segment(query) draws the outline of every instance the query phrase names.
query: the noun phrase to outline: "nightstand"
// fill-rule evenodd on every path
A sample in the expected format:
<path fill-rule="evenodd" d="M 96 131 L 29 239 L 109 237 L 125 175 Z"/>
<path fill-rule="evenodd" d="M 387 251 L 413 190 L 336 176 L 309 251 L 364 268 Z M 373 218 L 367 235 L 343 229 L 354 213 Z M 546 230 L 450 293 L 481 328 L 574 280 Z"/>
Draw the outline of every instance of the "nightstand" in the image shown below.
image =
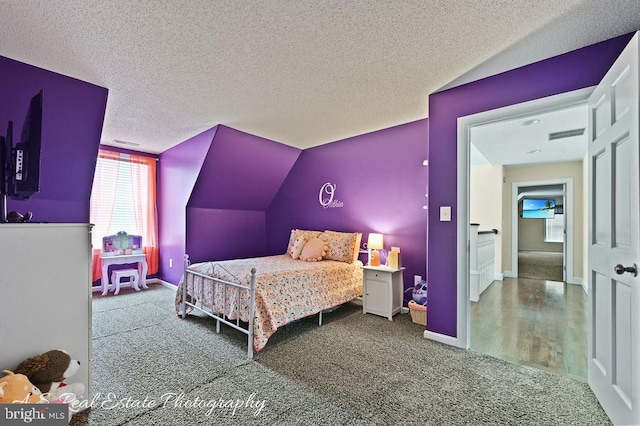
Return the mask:
<path fill-rule="evenodd" d="M 403 272 L 404 268 L 398 269 L 391 268 L 384 266 L 375 267 L 369 266 L 364 266 L 363 287 L 363 313 L 369 313 L 387 317 L 391 322 L 393 316 L 401 311 L 402 307 L 403 277 Z"/>

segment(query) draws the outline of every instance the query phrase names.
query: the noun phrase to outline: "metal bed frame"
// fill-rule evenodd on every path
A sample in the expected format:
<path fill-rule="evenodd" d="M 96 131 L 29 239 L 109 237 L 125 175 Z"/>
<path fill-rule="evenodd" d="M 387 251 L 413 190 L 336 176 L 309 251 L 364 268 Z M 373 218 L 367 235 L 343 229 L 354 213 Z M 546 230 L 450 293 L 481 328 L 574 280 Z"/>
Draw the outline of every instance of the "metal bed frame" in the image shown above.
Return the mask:
<path fill-rule="evenodd" d="M 182 290 L 182 302 L 181 306 L 182 318 L 185 318 L 187 314 L 186 307 L 189 306 L 215 319 L 216 319 L 216 332 L 220 334 L 220 323 L 223 323 L 247 335 L 248 346 L 247 355 L 247 359 L 253 359 L 254 345 L 253 347 L 255 308 L 255 281 L 256 269 L 252 267 L 250 282 L 248 286 L 216 278 L 187 269 L 190 265 L 189 256 L 185 254 L 184 259 L 184 274 Z M 220 314 L 206 310 L 202 307 L 197 306 L 197 303 L 191 303 L 187 301 L 187 274 L 198 276 L 211 280 L 215 283 L 223 284 L 223 305 L 226 309 L 227 290 L 230 286 L 236 293 L 238 302 L 235 309 L 236 317 L 235 321 L 229 319 L 224 313 Z M 248 328 L 246 329 L 240 325 L 240 291 L 244 289 L 250 291 L 249 317 Z M 215 284 L 214 287 L 213 285 L 215 299 Z"/>
<path fill-rule="evenodd" d="M 220 323 L 223 323 L 247 335 L 247 340 L 248 344 L 247 355 L 247 359 L 253 359 L 254 351 L 253 341 L 254 335 L 255 307 L 255 289 L 256 283 L 255 281 L 256 271 L 255 267 L 251 269 L 250 285 L 244 285 L 224 280 L 196 272 L 188 269 L 191 264 L 188 254 L 184 254 L 184 273 L 182 289 L 181 318 L 185 318 L 187 314 L 186 307 L 189 306 L 199 311 L 216 320 L 216 333 L 220 333 Z M 231 287 L 231 291 L 236 291 L 238 302 L 235 309 L 236 319 L 231 321 L 224 313 L 220 314 L 204 309 L 204 307 L 197 306 L 197 302 L 193 303 L 187 301 L 187 278 L 188 274 L 201 277 L 212 281 L 212 284 L 218 283 L 223 285 L 223 306 L 226 308 L 227 288 Z M 240 325 L 240 290 L 248 290 L 250 294 L 249 304 L 249 317 L 248 328 L 246 329 Z M 323 313 L 328 313 L 334 311 L 337 307 L 321 310 L 318 314 L 318 325 L 321 326 L 323 319 Z M 215 286 L 213 286 L 214 292 L 213 298 L 215 299 Z M 217 266 L 223 269 L 218 263 L 213 266 Z"/>

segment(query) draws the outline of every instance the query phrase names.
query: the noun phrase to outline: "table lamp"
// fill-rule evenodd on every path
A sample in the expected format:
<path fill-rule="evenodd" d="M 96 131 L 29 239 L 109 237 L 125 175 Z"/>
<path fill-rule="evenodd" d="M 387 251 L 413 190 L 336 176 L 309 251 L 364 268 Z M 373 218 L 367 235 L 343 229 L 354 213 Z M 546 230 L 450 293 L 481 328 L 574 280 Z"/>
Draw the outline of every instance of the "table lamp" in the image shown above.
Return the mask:
<path fill-rule="evenodd" d="M 380 260 L 378 250 L 383 249 L 383 235 L 378 233 L 370 233 L 368 237 L 367 246 L 368 251 L 369 249 L 369 266 L 380 266 Z"/>

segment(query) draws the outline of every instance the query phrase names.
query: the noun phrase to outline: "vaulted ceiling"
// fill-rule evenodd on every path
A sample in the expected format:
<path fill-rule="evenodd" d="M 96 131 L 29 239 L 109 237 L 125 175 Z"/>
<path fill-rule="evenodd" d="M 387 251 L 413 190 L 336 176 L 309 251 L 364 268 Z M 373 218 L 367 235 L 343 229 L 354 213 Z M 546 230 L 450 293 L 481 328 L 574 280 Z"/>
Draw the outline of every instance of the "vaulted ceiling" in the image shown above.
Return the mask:
<path fill-rule="evenodd" d="M 428 95 L 451 82 L 462 83 L 640 29 L 640 2 L 633 0 L 600 1 L 586 0 L 458 0 L 350 1 L 120 0 L 98 1 L 62 0 L 2 1 L 0 16 L 0 55 L 109 88 L 109 97 L 101 143 L 158 153 L 218 123 L 301 149 L 428 117 Z M 132 143 L 123 146 L 114 140 Z"/>

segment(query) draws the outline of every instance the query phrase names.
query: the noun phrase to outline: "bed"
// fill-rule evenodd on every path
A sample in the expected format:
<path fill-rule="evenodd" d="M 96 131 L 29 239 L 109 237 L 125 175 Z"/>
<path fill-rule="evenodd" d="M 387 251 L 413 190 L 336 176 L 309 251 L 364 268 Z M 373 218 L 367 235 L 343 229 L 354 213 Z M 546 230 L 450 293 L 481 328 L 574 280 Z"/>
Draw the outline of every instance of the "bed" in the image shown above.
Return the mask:
<path fill-rule="evenodd" d="M 185 273 L 179 285 L 176 296 L 176 312 L 183 318 L 194 309 L 216 319 L 216 331 L 219 332 L 221 322 L 248 335 L 247 357 L 252 359 L 254 350 L 259 351 L 264 348 L 270 338 L 280 327 L 302 318 L 318 314 L 320 325 L 323 313 L 362 295 L 363 264 L 357 259 L 361 233 L 337 233 L 333 231 L 312 231 L 292 230 L 287 254 L 262 257 L 190 264 L 185 256 Z M 326 243 L 326 252 L 321 261 L 304 261 L 294 257 L 291 252 L 295 242 L 303 240 L 309 245 L 315 238 L 322 238 Z"/>

